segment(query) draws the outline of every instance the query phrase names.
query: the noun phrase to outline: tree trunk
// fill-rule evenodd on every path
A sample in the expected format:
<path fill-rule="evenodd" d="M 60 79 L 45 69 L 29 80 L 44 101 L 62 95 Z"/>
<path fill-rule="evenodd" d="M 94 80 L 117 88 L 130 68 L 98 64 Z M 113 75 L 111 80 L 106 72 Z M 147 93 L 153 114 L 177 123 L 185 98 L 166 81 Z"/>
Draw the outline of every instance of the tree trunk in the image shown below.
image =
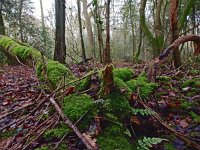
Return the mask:
<path fill-rule="evenodd" d="M 104 64 L 109 64 L 111 62 L 110 51 L 110 0 L 107 0 L 106 9 L 106 48 L 104 50 Z"/>
<path fill-rule="evenodd" d="M 81 13 L 80 0 L 77 0 L 78 12 L 78 16 L 79 28 L 81 40 L 82 55 L 82 61 L 85 62 L 86 58 L 85 49 L 83 37 L 82 26 L 81 17 Z"/>
<path fill-rule="evenodd" d="M 91 20 L 91 18 L 90 20 L 91 16 L 89 16 L 87 9 L 87 0 L 82 0 L 83 4 L 83 13 L 85 20 L 87 33 L 88 37 L 89 45 L 89 49 L 92 51 L 94 59 L 96 57 L 95 54 L 95 47 L 93 35 Z"/>
<path fill-rule="evenodd" d="M 64 64 L 65 62 L 66 56 L 66 52 L 65 35 L 65 0 L 55 0 L 55 4 L 56 20 L 56 29 L 55 42 L 54 59 L 54 60 L 59 61 L 59 62 Z"/>
<path fill-rule="evenodd" d="M 135 30 L 134 32 L 135 28 L 134 30 L 133 16 L 132 5 L 132 0 L 129 0 L 129 12 L 131 23 L 132 38 L 132 50 L 133 56 L 132 54 L 133 58 L 133 63 L 135 60 L 135 53 L 136 47 L 135 36 L 135 32 L 134 34 Z"/>
<path fill-rule="evenodd" d="M 172 36 L 171 34 L 171 39 L 170 43 L 172 43 L 177 39 L 179 38 L 178 20 L 178 8 L 179 0 L 170 0 L 170 24 L 171 32 Z M 181 62 L 181 56 L 178 46 L 173 52 L 173 57 L 174 65 L 176 68 L 180 67 L 182 63 Z"/>
<path fill-rule="evenodd" d="M 45 51 L 47 46 L 46 41 L 46 31 L 45 27 L 44 18 L 43 5 L 42 0 L 40 0 L 41 16 L 42 22 L 42 31 L 43 45 L 43 51 Z"/>
<path fill-rule="evenodd" d="M 95 11 L 94 9 L 95 13 L 95 17 L 94 15 L 95 19 L 95 20 L 97 27 L 98 40 L 99 46 L 99 55 L 100 63 L 103 63 L 102 54 L 103 49 L 103 45 L 102 30 L 102 23 L 99 11 L 98 8 L 99 10 L 98 5 L 98 0 L 95 6 Z"/>
<path fill-rule="evenodd" d="M 2 12 L 2 6 L 0 4 L 0 34 L 5 35 L 5 29 L 3 17 Z"/>
<path fill-rule="evenodd" d="M 23 4 L 23 0 L 20 0 L 19 5 L 19 19 L 18 17 L 19 21 L 19 26 L 20 30 L 19 28 L 20 32 L 19 30 L 20 34 L 20 39 L 23 43 L 24 42 L 23 33 L 22 20 L 22 14 Z"/>
<path fill-rule="evenodd" d="M 156 5 L 155 19 L 155 23 L 154 26 L 156 39 L 157 43 L 158 49 L 155 49 L 158 51 L 154 52 L 157 54 L 154 54 L 158 56 L 162 50 L 163 46 L 164 38 L 162 28 L 161 19 L 160 15 L 161 17 L 161 10 L 163 2 L 163 0 L 157 0 Z"/>

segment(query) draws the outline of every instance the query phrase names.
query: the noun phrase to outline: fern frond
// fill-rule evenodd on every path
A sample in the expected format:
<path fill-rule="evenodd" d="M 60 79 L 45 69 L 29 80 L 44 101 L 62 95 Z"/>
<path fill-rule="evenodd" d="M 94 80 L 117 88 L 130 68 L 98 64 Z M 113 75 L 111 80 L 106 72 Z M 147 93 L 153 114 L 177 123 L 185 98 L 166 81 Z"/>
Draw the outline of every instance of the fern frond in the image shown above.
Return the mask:
<path fill-rule="evenodd" d="M 151 115 L 155 114 L 155 112 L 149 109 L 133 109 L 132 112 L 134 115 L 141 114 L 143 116 L 147 115 Z"/>
<path fill-rule="evenodd" d="M 154 146 L 152 145 L 156 145 L 164 141 L 168 141 L 168 140 L 160 138 L 154 138 L 156 137 L 151 138 L 149 137 L 145 137 L 141 140 L 138 140 L 138 145 L 137 149 L 140 150 L 150 150 L 148 149 Z"/>

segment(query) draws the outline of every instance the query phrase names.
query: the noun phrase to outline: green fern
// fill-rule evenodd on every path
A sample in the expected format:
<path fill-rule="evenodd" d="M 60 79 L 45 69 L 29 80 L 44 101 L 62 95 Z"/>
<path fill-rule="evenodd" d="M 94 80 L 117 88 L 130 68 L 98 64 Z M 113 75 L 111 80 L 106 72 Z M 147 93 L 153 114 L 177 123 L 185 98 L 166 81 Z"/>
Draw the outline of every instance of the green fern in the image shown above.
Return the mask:
<path fill-rule="evenodd" d="M 155 112 L 149 109 L 134 109 L 133 108 L 132 113 L 135 115 L 139 114 L 143 116 L 147 115 L 151 115 L 155 114 Z"/>
<path fill-rule="evenodd" d="M 154 146 L 152 145 L 156 145 L 164 141 L 169 141 L 165 139 L 157 138 L 153 137 L 153 138 L 148 137 L 144 137 L 142 140 L 138 140 L 138 145 L 137 149 L 140 150 L 150 150 L 148 149 Z"/>

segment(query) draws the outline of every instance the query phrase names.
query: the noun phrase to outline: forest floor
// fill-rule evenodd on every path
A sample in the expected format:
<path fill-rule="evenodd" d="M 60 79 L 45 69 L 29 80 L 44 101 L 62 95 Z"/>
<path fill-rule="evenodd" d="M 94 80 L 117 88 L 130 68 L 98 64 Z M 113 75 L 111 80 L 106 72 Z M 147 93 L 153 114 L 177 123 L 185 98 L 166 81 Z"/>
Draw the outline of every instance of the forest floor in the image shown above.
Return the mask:
<path fill-rule="evenodd" d="M 47 96 L 42 92 L 46 85 L 41 85 L 37 79 L 35 71 L 25 66 L 17 65 L 19 66 L 3 66 L 0 70 L 0 149 L 34 149 L 42 145 L 47 145 L 48 142 L 54 143 L 55 145 L 61 140 L 56 138 L 50 141 L 45 141 L 40 132 L 43 132 L 50 125 L 55 126 L 59 119 L 55 115 L 51 115 L 54 121 L 50 119 L 41 124 L 50 107 L 50 102 L 46 102 L 41 108 L 37 108 L 38 104 Z M 200 144 L 200 64 L 192 62 L 187 62 L 178 69 L 174 69 L 173 66 L 168 63 L 161 65 L 157 73 L 157 82 L 159 86 L 157 88 L 148 98 L 148 106 L 156 112 L 157 112 L 167 125 L 171 127 L 181 134 L 188 137 L 188 139 Z M 169 140 L 169 141 L 153 147 L 156 150 L 185 150 L 190 150 L 194 148 L 188 148 L 186 144 L 172 133 L 162 126 L 160 122 L 151 116 L 147 117 L 137 116 L 133 118 L 134 129 L 135 135 L 131 139 L 135 141 L 142 136 L 145 137 L 160 137 Z M 127 67 L 133 69 L 136 77 L 143 71 L 146 65 L 145 63 L 135 64 L 124 62 L 115 62 L 114 65 L 122 68 Z M 86 65 L 71 65 L 70 68 L 76 76 L 81 77 L 87 73 L 89 69 L 95 67 L 90 64 Z M 81 141 L 73 134 L 67 136 L 66 141 L 68 141 L 68 149 L 82 149 L 81 146 L 77 146 L 77 141 Z M 87 93 L 92 95 L 94 98 L 96 93 L 90 93 L 90 89 Z M 35 133 L 34 138 L 30 137 L 30 133 Z M 101 65 L 95 66 L 101 68 Z"/>

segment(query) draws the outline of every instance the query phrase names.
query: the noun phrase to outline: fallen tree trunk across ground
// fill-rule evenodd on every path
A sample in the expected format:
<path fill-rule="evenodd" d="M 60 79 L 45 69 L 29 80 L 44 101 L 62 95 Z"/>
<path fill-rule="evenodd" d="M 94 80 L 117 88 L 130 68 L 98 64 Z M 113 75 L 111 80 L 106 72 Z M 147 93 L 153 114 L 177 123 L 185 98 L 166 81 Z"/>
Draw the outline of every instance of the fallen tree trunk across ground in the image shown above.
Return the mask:
<path fill-rule="evenodd" d="M 65 75 L 67 78 L 66 82 L 67 82 L 75 78 L 69 69 L 62 64 L 56 61 L 51 60 L 46 57 L 38 50 L 25 44 L 18 42 L 15 41 L 8 37 L 0 35 L 0 50 L 4 52 L 9 60 L 13 63 L 21 62 L 26 65 L 30 67 L 35 68 L 38 78 L 42 81 L 44 81 L 54 90 L 59 82 L 64 80 L 62 80 Z"/>

